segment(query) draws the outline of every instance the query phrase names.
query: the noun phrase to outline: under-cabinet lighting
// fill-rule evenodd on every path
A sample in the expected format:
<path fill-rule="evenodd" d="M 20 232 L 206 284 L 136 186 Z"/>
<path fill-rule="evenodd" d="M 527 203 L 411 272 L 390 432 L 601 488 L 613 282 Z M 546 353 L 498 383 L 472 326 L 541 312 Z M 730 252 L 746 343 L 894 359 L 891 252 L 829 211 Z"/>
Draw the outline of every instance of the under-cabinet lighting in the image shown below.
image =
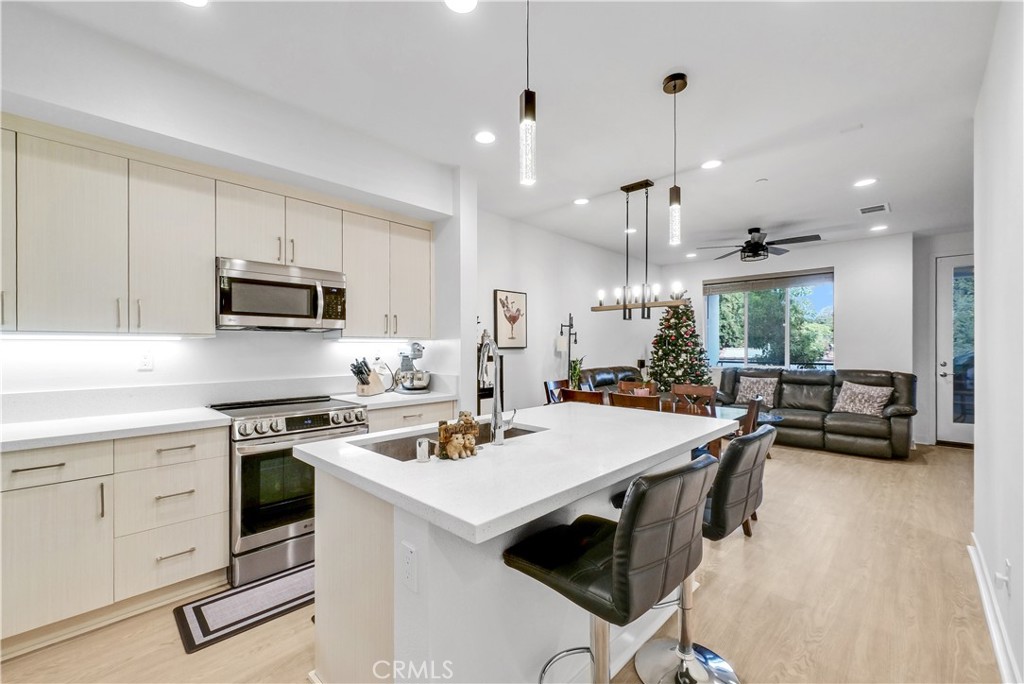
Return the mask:
<path fill-rule="evenodd" d="M 872 185 L 876 183 L 878 179 L 872 178 L 867 178 L 865 179 L 859 180 L 854 183 L 854 187 L 864 187 Z"/>
<path fill-rule="evenodd" d="M 112 334 L 107 335 L 101 334 L 75 333 L 25 333 L 13 332 L 0 335 L 0 339 L 7 341 L 23 340 L 28 341 L 56 340 L 75 341 L 141 341 L 145 342 L 158 341 L 178 341 L 184 338 L 179 335 L 168 335 L 126 334 L 122 335 Z M 214 337 L 211 335 L 195 337 Z"/>

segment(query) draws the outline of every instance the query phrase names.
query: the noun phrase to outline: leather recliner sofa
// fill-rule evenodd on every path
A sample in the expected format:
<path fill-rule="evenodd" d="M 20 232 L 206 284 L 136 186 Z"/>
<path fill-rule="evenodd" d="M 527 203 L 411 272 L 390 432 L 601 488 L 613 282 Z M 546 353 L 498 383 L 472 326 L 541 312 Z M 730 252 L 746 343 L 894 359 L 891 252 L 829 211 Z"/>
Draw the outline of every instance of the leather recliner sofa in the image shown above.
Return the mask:
<path fill-rule="evenodd" d="M 739 377 L 778 378 L 770 412 L 783 419 L 777 424 L 777 444 L 866 456 L 903 459 L 908 457 L 911 444 L 911 417 L 916 414 L 916 376 L 910 373 L 870 370 L 792 370 L 777 368 L 726 368 L 722 372 L 717 399 L 719 404 L 734 405 L 739 388 Z M 865 385 L 890 387 L 894 390 L 881 416 L 832 412 L 845 381 Z"/>
<path fill-rule="evenodd" d="M 619 381 L 642 381 L 641 371 L 637 367 L 623 366 L 615 366 L 613 367 L 604 367 L 581 369 L 580 374 L 580 388 L 584 390 L 608 392 L 617 390 Z"/>

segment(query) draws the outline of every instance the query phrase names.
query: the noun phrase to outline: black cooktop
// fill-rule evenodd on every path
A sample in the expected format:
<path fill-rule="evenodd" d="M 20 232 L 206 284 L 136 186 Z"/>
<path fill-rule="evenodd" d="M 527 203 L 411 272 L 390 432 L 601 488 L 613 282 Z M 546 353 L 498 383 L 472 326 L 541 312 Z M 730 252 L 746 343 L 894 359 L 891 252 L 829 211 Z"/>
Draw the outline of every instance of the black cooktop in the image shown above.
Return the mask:
<path fill-rule="evenodd" d="M 234 402 L 209 405 L 209 408 L 219 411 L 233 418 L 250 418 L 270 415 L 312 413 L 318 413 L 333 410 L 363 407 L 362 405 L 352 402 L 334 399 L 329 396 L 313 396 L 292 398 L 259 400 L 243 402 Z"/>

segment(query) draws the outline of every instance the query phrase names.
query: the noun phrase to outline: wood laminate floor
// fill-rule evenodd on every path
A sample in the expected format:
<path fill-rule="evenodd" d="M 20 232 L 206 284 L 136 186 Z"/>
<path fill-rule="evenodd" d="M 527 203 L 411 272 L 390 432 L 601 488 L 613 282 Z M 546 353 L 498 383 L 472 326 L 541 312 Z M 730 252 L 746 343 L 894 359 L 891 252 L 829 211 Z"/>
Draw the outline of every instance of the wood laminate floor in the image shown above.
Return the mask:
<path fill-rule="evenodd" d="M 887 461 L 776 447 L 766 469 L 765 498 L 751 539 L 738 532 L 719 542 L 706 542 L 695 600 L 696 639 L 729 659 L 744 684 L 752 682 L 997 682 L 998 674 L 968 553 L 972 523 L 972 452 L 944 447 L 920 447 L 907 462 Z M 304 682 L 313 662 L 312 605 L 191 655 L 183 653 L 170 608 L 159 609 L 4 663 L 0 675 L 3 682 Z M 620 684 L 640 682 L 630 664 L 613 680 Z M 662 632 L 675 637 L 675 619 Z"/>

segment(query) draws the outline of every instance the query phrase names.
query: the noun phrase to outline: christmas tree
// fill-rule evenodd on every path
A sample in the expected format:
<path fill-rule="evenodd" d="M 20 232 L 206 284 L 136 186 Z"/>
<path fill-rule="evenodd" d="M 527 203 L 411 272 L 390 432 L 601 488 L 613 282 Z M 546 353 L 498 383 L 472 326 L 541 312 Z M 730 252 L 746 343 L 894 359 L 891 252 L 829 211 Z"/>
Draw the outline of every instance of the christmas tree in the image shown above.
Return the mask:
<path fill-rule="evenodd" d="M 657 382 L 660 391 L 670 391 L 673 383 L 683 384 L 710 385 L 711 381 L 708 358 L 695 327 L 695 319 L 693 307 L 689 300 L 684 299 L 678 307 L 667 307 L 660 320 L 659 329 L 653 340 L 649 372 L 651 380 Z"/>

